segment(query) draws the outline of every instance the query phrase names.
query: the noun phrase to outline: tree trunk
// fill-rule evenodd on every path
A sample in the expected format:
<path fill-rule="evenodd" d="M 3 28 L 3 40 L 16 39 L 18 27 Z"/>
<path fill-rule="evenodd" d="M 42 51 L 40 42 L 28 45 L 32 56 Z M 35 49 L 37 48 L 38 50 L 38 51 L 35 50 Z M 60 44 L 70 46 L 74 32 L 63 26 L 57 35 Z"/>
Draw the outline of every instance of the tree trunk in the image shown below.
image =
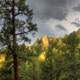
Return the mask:
<path fill-rule="evenodd" d="M 17 55 L 13 55 L 13 62 L 14 74 L 14 80 L 18 80 L 19 76 L 18 75 L 18 62 Z"/>
<path fill-rule="evenodd" d="M 16 32 L 15 19 L 15 0 L 12 0 L 12 19 L 13 31 L 13 35 L 12 33 L 13 37 L 13 52 L 12 50 L 13 54 L 13 62 L 14 74 L 14 80 L 19 80 L 18 71 L 18 61 L 16 51 L 16 37 L 15 32 Z"/>

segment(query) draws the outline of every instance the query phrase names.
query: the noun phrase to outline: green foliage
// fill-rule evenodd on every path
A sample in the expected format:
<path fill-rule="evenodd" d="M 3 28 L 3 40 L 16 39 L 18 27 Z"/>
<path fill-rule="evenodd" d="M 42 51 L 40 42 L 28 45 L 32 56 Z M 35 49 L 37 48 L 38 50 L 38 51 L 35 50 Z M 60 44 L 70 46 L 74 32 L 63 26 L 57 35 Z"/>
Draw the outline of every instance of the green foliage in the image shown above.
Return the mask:
<path fill-rule="evenodd" d="M 6 60 L 3 67 L 1 68 L 0 69 L 0 80 L 12 80 L 13 78 L 12 72 L 13 74 L 12 69 L 13 63 L 12 65 L 12 60 L 11 56 L 8 56 L 7 54 Z"/>
<path fill-rule="evenodd" d="M 14 2 L 13 4 L 13 0 L 0 0 L 0 19 L 1 23 L 0 28 L 1 26 L 0 33 L 0 46 L 7 46 L 7 47 L 9 51 L 9 53 L 13 53 L 11 52 L 13 49 L 13 44 L 14 46 L 13 42 L 14 38 L 13 40 L 13 35 L 15 35 L 15 41 L 16 39 L 15 43 L 17 48 L 18 44 L 17 43 L 24 41 L 24 42 L 26 41 L 30 42 L 30 39 L 27 35 L 31 33 L 33 35 L 32 33 L 34 32 L 34 34 L 37 30 L 36 24 L 33 24 L 32 17 L 33 19 L 33 10 L 29 8 L 30 7 L 26 4 L 26 0 L 14 0 Z M 13 27 L 13 25 L 15 28 L 15 33 Z M 23 17 L 24 17 L 24 19 L 20 19 Z M 13 17 L 14 17 L 14 21 L 13 21 Z M 14 15 L 13 14 L 14 11 Z M 14 25 L 13 23 L 14 22 Z"/>
<path fill-rule="evenodd" d="M 20 80 L 80 80 L 80 30 L 75 32 L 74 32 L 69 35 L 68 35 L 63 38 L 53 38 L 49 37 L 48 39 L 49 41 L 49 45 L 46 49 L 43 47 L 42 40 L 40 40 L 36 42 L 31 46 L 27 46 L 27 47 L 24 45 L 19 46 L 19 48 L 18 48 L 20 52 L 19 53 L 18 57 L 19 63 L 19 68 Z M 41 61 L 38 59 L 40 54 L 44 53 L 45 52 L 46 57 L 44 61 Z M 2 79 L 0 80 L 4 80 L 6 79 Z M 11 76 L 10 74 L 9 76 Z"/>

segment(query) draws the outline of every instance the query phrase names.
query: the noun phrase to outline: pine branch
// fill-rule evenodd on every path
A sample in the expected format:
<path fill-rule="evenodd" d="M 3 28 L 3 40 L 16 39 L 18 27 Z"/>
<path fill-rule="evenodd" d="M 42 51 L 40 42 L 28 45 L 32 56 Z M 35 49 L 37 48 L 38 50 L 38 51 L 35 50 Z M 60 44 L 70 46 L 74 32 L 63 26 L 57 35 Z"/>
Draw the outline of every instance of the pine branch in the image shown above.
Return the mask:
<path fill-rule="evenodd" d="M 27 34 L 32 31 L 26 31 L 28 32 L 24 32 L 16 33 L 16 35 Z"/>

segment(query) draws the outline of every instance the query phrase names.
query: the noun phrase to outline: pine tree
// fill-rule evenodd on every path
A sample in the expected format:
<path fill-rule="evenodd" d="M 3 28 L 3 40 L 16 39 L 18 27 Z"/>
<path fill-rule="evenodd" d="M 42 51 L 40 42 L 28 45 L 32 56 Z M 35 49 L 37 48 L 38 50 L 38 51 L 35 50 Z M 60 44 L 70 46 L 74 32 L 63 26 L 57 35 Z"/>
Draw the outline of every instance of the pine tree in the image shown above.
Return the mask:
<path fill-rule="evenodd" d="M 8 50 L 8 52 L 11 56 L 12 54 L 13 60 L 14 76 L 14 80 L 19 80 L 18 69 L 18 56 L 17 52 L 18 54 L 17 50 L 19 49 L 17 49 L 19 44 L 18 45 L 19 41 L 21 42 L 30 41 L 30 39 L 27 35 L 31 33 L 35 33 L 33 32 L 37 31 L 36 24 L 33 24 L 32 20 L 33 16 L 33 10 L 31 9 L 28 8 L 30 7 L 26 4 L 26 0 L 0 0 L 0 24 L 1 22 L 0 27 L 0 46 L 2 47 L 6 47 Z"/>

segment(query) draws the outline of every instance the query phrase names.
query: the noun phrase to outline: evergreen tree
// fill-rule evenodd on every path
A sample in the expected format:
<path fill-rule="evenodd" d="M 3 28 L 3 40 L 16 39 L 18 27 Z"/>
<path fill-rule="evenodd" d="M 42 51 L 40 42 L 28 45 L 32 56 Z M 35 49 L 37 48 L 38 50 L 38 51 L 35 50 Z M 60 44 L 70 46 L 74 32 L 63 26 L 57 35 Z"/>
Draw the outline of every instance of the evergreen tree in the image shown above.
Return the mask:
<path fill-rule="evenodd" d="M 18 69 L 18 62 L 17 57 L 18 59 L 18 53 L 17 55 L 18 51 L 16 50 L 18 50 L 18 46 L 19 44 L 17 43 L 21 42 L 30 41 L 30 39 L 27 35 L 31 33 L 35 33 L 33 32 L 37 31 L 36 24 L 33 24 L 32 20 L 33 16 L 33 12 L 31 8 L 30 10 L 29 7 L 26 3 L 26 0 L 0 0 L 0 24 L 1 22 L 0 27 L 0 44 L 2 47 L 6 47 L 8 50 L 8 52 L 11 56 L 12 54 L 13 59 L 14 75 L 14 80 L 19 80 Z"/>

